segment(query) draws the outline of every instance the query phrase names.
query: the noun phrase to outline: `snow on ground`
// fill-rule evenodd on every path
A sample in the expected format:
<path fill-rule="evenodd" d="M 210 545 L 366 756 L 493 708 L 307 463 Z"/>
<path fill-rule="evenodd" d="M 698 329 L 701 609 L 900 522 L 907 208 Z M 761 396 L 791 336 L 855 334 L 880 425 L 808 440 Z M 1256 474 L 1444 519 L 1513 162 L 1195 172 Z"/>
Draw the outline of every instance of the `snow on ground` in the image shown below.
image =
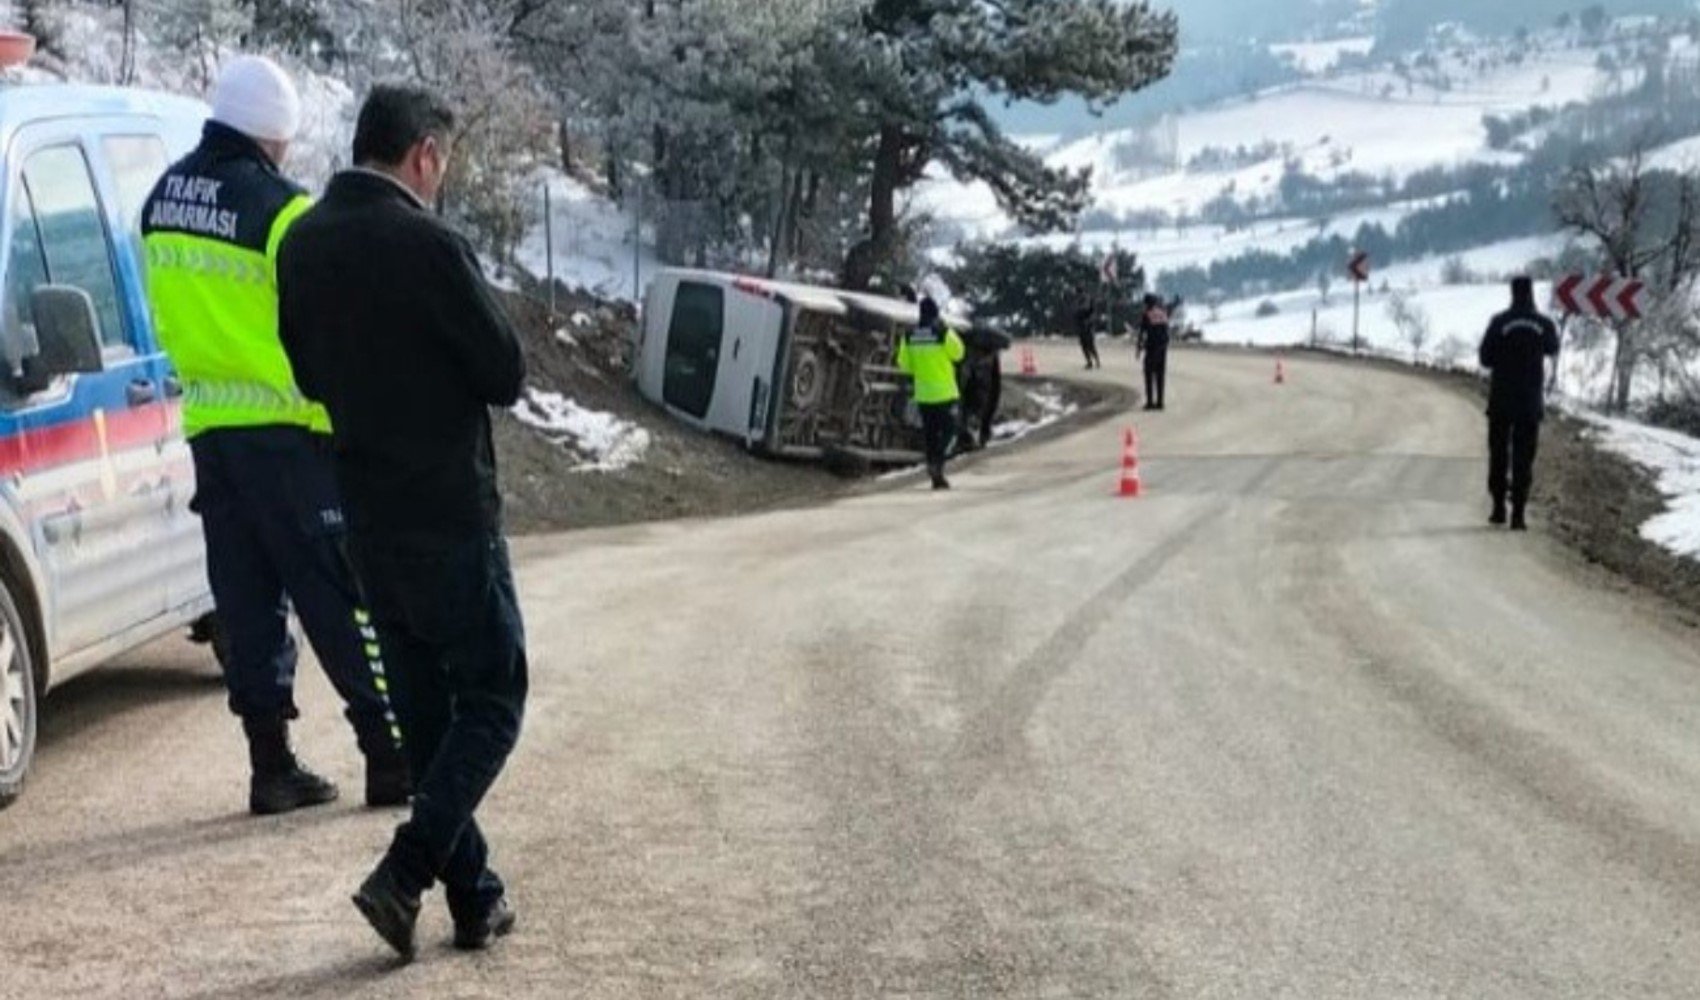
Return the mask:
<path fill-rule="evenodd" d="M 547 184 L 553 219 L 554 275 L 568 285 L 582 288 L 602 298 L 637 301 L 641 296 L 640 290 L 660 266 L 650 243 L 644 242 L 634 260 L 632 216 L 579 181 L 553 170 L 540 175 L 535 186 L 540 214 Z M 515 259 L 526 271 L 542 280 L 547 275 L 549 262 L 545 227 L 540 221 L 519 247 Z"/>
<path fill-rule="evenodd" d="M 1373 36 L 1317 42 L 1272 45 L 1269 50 L 1274 54 L 1288 59 L 1301 71 L 1315 76 L 1331 71 L 1348 55 L 1365 56 L 1375 48 L 1376 40 Z"/>
<path fill-rule="evenodd" d="M 1030 398 L 1039 407 L 1040 415 L 1036 420 L 1015 419 L 997 424 L 993 429 L 993 444 L 1007 444 L 1023 439 L 1029 435 L 1069 417 L 1078 411 L 1078 405 L 1065 402 L 1059 389 L 1034 389 Z"/>
<path fill-rule="evenodd" d="M 1647 161 L 1651 168 L 1675 171 L 1693 171 L 1700 170 L 1700 135 L 1668 145 L 1653 152 Z"/>
<path fill-rule="evenodd" d="M 642 461 L 652 441 L 647 431 L 612 414 L 588 409 L 558 393 L 528 387 L 525 395 L 511 411 L 520 422 L 545 434 L 553 442 L 577 454 L 583 461 L 574 471 L 618 472 Z"/>
<path fill-rule="evenodd" d="M 1440 287 L 1411 293 L 1409 300 L 1430 318 L 1430 335 L 1424 349 L 1416 353 L 1394 323 L 1388 309 L 1392 295 L 1371 291 L 1362 298 L 1360 331 L 1364 345 L 1372 350 L 1409 358 L 1418 353 L 1425 362 L 1445 363 L 1472 356 L 1491 318 L 1509 306 L 1509 289 L 1501 283 Z M 1203 328 L 1207 343 L 1275 347 L 1320 344 L 1337 346 L 1350 343 L 1353 329 L 1353 298 L 1350 286 L 1336 289 L 1325 304 L 1316 289 L 1291 292 L 1262 299 L 1237 301 L 1222 306 L 1215 321 L 1198 305 L 1189 306 L 1189 318 Z M 1279 311 L 1273 315 L 1260 317 L 1256 314 L 1266 301 Z"/>
<path fill-rule="evenodd" d="M 1403 179 L 1427 168 L 1513 162 L 1519 154 L 1489 150 L 1484 117 L 1589 100 L 1613 88 L 1633 85 L 1630 73 L 1616 76 L 1598 67 L 1601 48 L 1565 48 L 1550 39 L 1546 48 L 1518 54 L 1492 44 L 1445 55 L 1439 62 L 1447 84 L 1439 87 L 1434 71 L 1411 71 L 1404 77 L 1389 69 L 1330 75 L 1330 69 L 1345 52 L 1367 51 L 1366 39 L 1279 47 L 1297 58 L 1310 79 L 1181 114 L 1175 122 L 1175 161 L 1170 169 L 1125 165 L 1127 148 L 1154 141 L 1141 130 L 1119 130 L 1092 135 L 1053 149 L 1035 144 L 1053 167 L 1093 170 L 1095 206 L 1117 214 L 1156 211 L 1194 215 L 1226 192 L 1241 201 L 1273 197 L 1290 160 L 1322 180 L 1352 172 Z M 959 225 L 972 237 L 993 236 L 1009 226 L 988 190 L 937 176 L 921 190 L 917 203 L 943 220 Z M 1271 143 L 1279 152 L 1266 160 L 1229 169 L 1190 170 L 1183 167 L 1204 150 L 1251 149 Z"/>
<path fill-rule="evenodd" d="M 1089 231 L 1082 234 L 1040 237 L 1022 241 L 1026 244 L 1061 249 L 1077 244 L 1091 252 L 1103 252 L 1115 246 L 1136 251 L 1148 274 L 1160 279 L 1162 274 L 1194 266 L 1207 267 L 1213 263 L 1257 251 L 1286 255 L 1315 240 L 1338 236 L 1351 240 L 1363 225 L 1377 225 L 1390 232 L 1410 213 L 1442 203 L 1440 198 L 1422 201 L 1397 203 L 1374 209 L 1345 213 L 1321 221 L 1292 218 L 1266 220 L 1235 231 L 1211 224 L 1157 230 Z"/>
<path fill-rule="evenodd" d="M 1605 447 L 1647 469 L 1656 476 L 1659 488 L 1667 498 L 1667 511 L 1642 525 L 1641 537 L 1680 556 L 1700 559 L 1700 440 L 1689 436 L 1625 421 L 1589 416 L 1588 420 L 1596 427 L 1599 442 Z"/>

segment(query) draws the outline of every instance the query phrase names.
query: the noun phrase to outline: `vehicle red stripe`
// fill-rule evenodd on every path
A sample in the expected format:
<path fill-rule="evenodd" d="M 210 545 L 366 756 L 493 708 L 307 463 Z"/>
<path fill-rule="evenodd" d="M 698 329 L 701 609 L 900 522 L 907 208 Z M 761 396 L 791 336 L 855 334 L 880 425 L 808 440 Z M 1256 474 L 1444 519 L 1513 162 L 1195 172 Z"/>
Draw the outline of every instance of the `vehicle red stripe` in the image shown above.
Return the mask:
<path fill-rule="evenodd" d="M 0 475 L 9 476 L 41 471 L 99 457 L 101 453 L 100 435 L 96 417 L 91 416 L 37 428 L 26 429 L 0 439 Z M 174 401 L 126 408 L 104 414 L 108 454 L 115 454 L 145 444 L 167 439 L 180 424 L 180 405 Z"/>

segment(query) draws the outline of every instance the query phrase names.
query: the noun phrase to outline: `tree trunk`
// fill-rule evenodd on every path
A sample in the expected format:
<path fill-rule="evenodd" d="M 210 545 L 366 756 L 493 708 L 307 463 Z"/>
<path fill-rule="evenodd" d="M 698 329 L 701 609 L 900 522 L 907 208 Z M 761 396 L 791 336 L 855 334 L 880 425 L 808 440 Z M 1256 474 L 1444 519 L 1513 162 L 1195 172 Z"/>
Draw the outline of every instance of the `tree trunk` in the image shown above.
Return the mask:
<path fill-rule="evenodd" d="M 789 218 L 793 210 L 790 196 L 791 184 L 791 170 L 783 166 L 780 187 L 781 198 L 778 210 L 772 224 L 769 243 L 769 255 L 765 275 L 770 279 L 776 277 L 781 264 Z"/>
<path fill-rule="evenodd" d="M 895 240 L 896 212 L 895 204 L 901 167 L 902 137 L 898 129 L 887 127 L 881 130 L 880 141 L 875 164 L 870 202 L 870 236 L 875 246 L 886 246 Z"/>
<path fill-rule="evenodd" d="M 802 232 L 801 221 L 804 215 L 804 171 L 798 170 L 794 176 L 789 199 L 790 209 L 787 218 L 787 224 L 785 233 L 788 259 L 794 261 L 800 256 L 802 247 Z"/>
<path fill-rule="evenodd" d="M 896 126 L 884 126 L 881 130 L 872 179 L 869 212 L 869 237 L 851 251 L 845 264 L 844 283 L 851 290 L 865 290 L 888 259 L 896 238 L 896 198 L 901 179 L 903 135 Z"/>
<path fill-rule="evenodd" d="M 1632 401 L 1634 377 L 1637 362 L 1634 338 L 1628 325 L 1620 325 L 1617 332 L 1617 348 L 1614 363 L 1613 387 L 1610 408 L 1613 413 L 1626 414 Z"/>
<path fill-rule="evenodd" d="M 123 0 L 122 47 L 118 83 L 122 86 L 130 86 L 134 81 L 135 76 L 136 38 L 136 0 Z"/>

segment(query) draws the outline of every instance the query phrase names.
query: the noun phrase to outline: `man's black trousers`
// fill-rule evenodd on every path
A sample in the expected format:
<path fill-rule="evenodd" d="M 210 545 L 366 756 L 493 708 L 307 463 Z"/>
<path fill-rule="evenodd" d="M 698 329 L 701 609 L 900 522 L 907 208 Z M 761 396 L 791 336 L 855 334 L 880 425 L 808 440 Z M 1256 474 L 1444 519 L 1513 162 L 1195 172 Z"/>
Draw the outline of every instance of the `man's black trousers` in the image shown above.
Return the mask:
<path fill-rule="evenodd" d="M 1148 405 L 1163 406 L 1165 401 L 1168 346 L 1146 348 L 1144 359 L 1145 396 Z"/>
<path fill-rule="evenodd" d="M 344 551 L 344 521 L 328 437 L 292 426 L 208 430 L 190 441 L 198 481 L 193 509 L 200 515 L 206 542 L 209 580 L 227 647 L 226 679 L 232 712 L 246 719 L 293 719 L 298 713 L 293 697 L 298 651 L 289 629 L 288 612 L 292 605 L 319 660 L 344 704 L 364 753 L 395 746 L 394 723 L 384 692 L 381 656 Z"/>
<path fill-rule="evenodd" d="M 1534 466 L 1539 446 L 1541 421 L 1519 420 L 1489 417 L 1489 493 L 1496 502 L 1504 502 L 1508 497 L 1515 508 L 1525 508 L 1532 489 Z"/>
<path fill-rule="evenodd" d="M 1101 360 L 1096 344 L 1096 333 L 1088 332 L 1079 335 L 1080 345 L 1088 367 L 1096 367 L 1101 366 Z"/>
<path fill-rule="evenodd" d="M 927 465 L 930 471 L 937 472 L 943 469 L 955 431 L 955 403 L 917 404 L 922 424 Z"/>
<path fill-rule="evenodd" d="M 437 881 L 444 883 L 451 912 L 461 921 L 479 919 L 503 893 L 502 883 L 489 866 L 489 849 L 474 815 L 518 741 L 529 684 L 524 632 L 505 542 L 492 533 L 418 543 L 353 537 L 351 547 L 384 647 L 387 668 L 414 785 L 412 816 L 397 831 L 388 856 L 406 890 L 420 894 Z"/>

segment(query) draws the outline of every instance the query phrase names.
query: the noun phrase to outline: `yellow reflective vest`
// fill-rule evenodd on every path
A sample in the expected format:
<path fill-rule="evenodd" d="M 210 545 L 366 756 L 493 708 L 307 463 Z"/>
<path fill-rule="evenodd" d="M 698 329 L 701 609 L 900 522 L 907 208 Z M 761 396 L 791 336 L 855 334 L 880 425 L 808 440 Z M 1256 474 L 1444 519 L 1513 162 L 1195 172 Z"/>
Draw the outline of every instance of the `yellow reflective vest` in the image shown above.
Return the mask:
<path fill-rule="evenodd" d="M 897 359 L 897 367 L 914 379 L 914 399 L 918 404 L 927 405 L 952 403 L 961 399 L 956 373 L 956 365 L 964 359 L 966 352 L 964 343 L 955 331 L 942 325 L 936 326 L 920 326 L 905 336 L 899 348 Z"/>
<path fill-rule="evenodd" d="M 283 178 L 263 151 L 249 138 L 217 122 L 208 122 L 200 146 L 166 173 L 143 206 L 142 223 L 149 297 L 158 336 L 184 388 L 184 432 L 191 437 L 213 429 L 285 425 L 328 433 L 331 425 L 326 411 L 301 395 L 278 335 L 277 251 L 288 228 L 312 203 L 302 190 Z"/>

